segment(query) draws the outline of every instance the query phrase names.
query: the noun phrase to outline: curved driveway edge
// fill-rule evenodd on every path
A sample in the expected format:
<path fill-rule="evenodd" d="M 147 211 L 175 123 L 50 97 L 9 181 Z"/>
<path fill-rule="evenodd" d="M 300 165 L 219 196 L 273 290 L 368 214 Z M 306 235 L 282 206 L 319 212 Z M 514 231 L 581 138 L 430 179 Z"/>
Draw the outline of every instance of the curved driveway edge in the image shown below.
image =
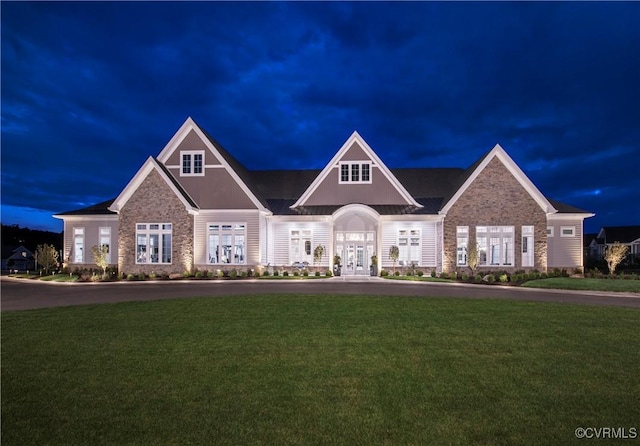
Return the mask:
<path fill-rule="evenodd" d="M 3 277 L 0 281 L 0 311 L 10 311 L 65 306 L 196 297 L 216 297 L 241 295 L 292 294 L 304 295 L 321 294 L 391 296 L 411 296 L 485 299 L 489 298 L 605 306 L 612 306 L 640 308 L 640 294 L 611 292 L 558 290 L 452 283 L 393 281 L 376 278 L 363 278 L 355 280 L 343 280 L 339 278 L 311 280 L 267 280 L 249 279 L 234 281 L 221 281 L 199 280 L 92 283 L 61 283 Z"/>

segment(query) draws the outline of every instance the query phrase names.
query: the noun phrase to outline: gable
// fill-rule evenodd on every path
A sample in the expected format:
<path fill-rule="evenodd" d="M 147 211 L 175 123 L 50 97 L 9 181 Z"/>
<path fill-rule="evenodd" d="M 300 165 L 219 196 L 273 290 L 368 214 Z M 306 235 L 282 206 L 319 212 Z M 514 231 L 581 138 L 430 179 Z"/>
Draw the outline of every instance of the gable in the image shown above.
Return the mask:
<path fill-rule="evenodd" d="M 418 208 L 422 207 L 410 194 L 357 132 L 354 132 L 301 196 L 291 207 L 310 206 L 345 205 L 355 203 L 371 205 L 410 205 Z"/>
<path fill-rule="evenodd" d="M 482 158 L 469 169 L 464 181 L 451 197 L 447 200 L 439 213 L 446 214 L 472 184 L 482 175 L 489 178 L 484 181 L 486 185 L 485 190 L 485 200 L 493 200 L 497 196 L 501 197 L 501 200 L 509 200 L 509 194 L 513 188 L 510 190 L 498 184 L 506 178 L 502 177 L 506 175 L 514 180 L 526 193 L 546 214 L 553 214 L 558 211 L 537 188 L 517 165 L 502 148 L 498 143 L 484 158 Z M 489 168 L 487 172 L 484 171 Z"/>
<path fill-rule="evenodd" d="M 250 177 L 242 165 L 217 143 L 204 132 L 192 119 L 188 118 L 159 154 L 158 161 L 164 165 L 174 178 L 193 199 L 200 209 L 254 209 L 267 210 L 263 201 L 252 188 Z M 202 155 L 202 165 L 199 172 L 185 174 L 182 169 L 183 155 Z M 189 161 L 194 165 L 196 160 Z"/>

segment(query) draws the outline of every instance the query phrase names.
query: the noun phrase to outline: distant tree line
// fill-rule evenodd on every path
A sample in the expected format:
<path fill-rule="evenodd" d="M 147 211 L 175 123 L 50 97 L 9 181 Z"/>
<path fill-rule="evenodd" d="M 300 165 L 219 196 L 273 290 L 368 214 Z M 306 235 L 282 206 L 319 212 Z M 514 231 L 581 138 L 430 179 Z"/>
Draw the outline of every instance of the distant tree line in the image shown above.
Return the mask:
<path fill-rule="evenodd" d="M 30 229 L 26 227 L 21 227 L 18 225 L 7 225 L 1 224 L 1 237 L 3 249 L 3 257 L 6 249 L 15 249 L 21 245 L 35 253 L 37 249 L 38 245 L 45 245 L 43 244 L 53 245 L 57 250 L 61 250 L 63 245 L 63 232 L 59 233 L 48 231 Z"/>

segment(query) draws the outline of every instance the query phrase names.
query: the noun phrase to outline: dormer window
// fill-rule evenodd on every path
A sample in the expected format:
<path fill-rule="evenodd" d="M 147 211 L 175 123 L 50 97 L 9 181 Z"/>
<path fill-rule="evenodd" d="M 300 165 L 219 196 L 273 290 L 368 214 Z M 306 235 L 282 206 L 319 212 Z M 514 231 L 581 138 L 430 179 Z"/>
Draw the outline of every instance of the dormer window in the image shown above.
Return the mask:
<path fill-rule="evenodd" d="M 371 184 L 371 161 L 358 161 L 356 162 L 340 162 L 340 175 L 339 184 Z"/>
<path fill-rule="evenodd" d="M 181 151 L 181 176 L 200 176 L 204 175 L 204 151 Z"/>

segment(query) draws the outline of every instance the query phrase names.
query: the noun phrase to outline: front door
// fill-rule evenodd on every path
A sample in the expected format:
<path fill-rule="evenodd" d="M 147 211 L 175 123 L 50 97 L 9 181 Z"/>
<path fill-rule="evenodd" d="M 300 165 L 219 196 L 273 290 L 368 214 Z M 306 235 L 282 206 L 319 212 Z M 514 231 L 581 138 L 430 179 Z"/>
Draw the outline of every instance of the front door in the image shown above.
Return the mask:
<path fill-rule="evenodd" d="M 368 266 L 365 257 L 365 246 L 362 244 L 346 244 L 345 251 L 344 259 L 345 257 L 344 267 L 346 275 L 363 274 L 368 271 Z"/>

